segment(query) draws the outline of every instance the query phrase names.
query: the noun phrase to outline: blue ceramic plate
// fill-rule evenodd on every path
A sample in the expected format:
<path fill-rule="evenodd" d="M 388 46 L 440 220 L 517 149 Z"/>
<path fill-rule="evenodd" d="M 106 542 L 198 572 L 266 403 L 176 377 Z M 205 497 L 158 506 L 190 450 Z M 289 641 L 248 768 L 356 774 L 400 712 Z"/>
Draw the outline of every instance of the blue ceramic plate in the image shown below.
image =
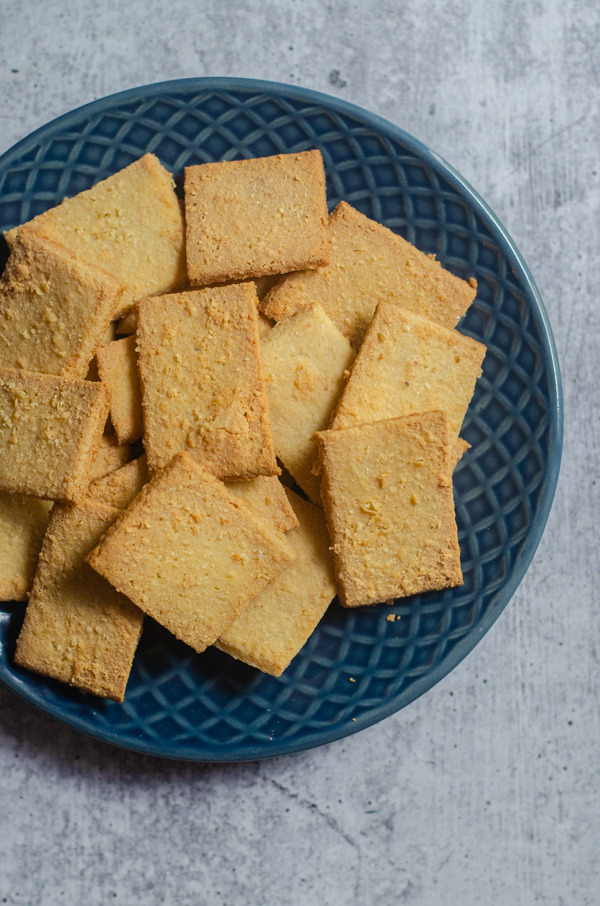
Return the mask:
<path fill-rule="evenodd" d="M 147 619 L 123 705 L 105 702 L 13 667 L 13 652 L 25 605 L 0 605 L 0 676 L 10 688 L 48 714 L 99 739 L 147 753 L 200 761 L 253 760 L 308 749 L 358 732 L 402 708 L 431 688 L 467 655 L 497 619 L 522 579 L 540 540 L 549 513 L 558 476 L 562 443 L 562 409 L 558 360 L 544 306 L 530 274 L 515 245 L 489 208 L 455 171 L 419 141 L 387 121 L 350 104 L 312 91 L 269 82 L 209 78 L 167 82 L 134 89 L 91 103 L 44 126 L 0 158 L 0 229 L 11 228 L 123 168 L 146 152 L 153 151 L 180 181 L 185 165 L 319 148 L 325 161 L 329 207 L 342 199 L 403 236 L 462 278 L 476 277 L 478 294 L 459 329 L 486 344 L 489 352 L 461 433 L 472 445 L 455 472 L 454 486 L 464 582 L 463 587 L 400 600 L 391 607 L 383 605 L 347 611 L 334 602 L 315 633 L 281 678 L 271 678 L 212 649 L 198 656 L 155 623 Z M 402 619 L 388 623 L 390 611 Z"/>

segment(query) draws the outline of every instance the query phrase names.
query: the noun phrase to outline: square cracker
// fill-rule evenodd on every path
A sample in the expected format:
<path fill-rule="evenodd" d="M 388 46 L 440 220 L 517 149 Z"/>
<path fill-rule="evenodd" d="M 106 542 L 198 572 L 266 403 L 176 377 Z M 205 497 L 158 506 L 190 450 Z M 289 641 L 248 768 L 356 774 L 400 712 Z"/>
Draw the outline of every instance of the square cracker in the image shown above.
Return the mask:
<path fill-rule="evenodd" d="M 279 474 L 273 448 L 262 372 L 257 324 L 256 295 L 253 284 L 239 284 L 143 300 L 138 307 L 138 357 L 144 413 L 144 444 L 151 474 L 166 465 L 177 451 L 185 449 L 221 480 Z"/>
<path fill-rule="evenodd" d="M 321 505 L 319 480 L 311 471 L 319 452 L 313 437 L 315 431 L 325 430 L 345 384 L 348 369 L 354 360 L 355 354 L 347 339 L 338 330 L 319 305 L 314 305 L 276 325 L 262 342 L 261 349 L 272 433 L 276 454 L 313 503 Z"/>
<path fill-rule="evenodd" d="M 47 499 L 73 500 L 85 495 L 109 409 L 109 395 L 102 384 L 0 368 L 0 489 Z"/>
<path fill-rule="evenodd" d="M 483 344 L 390 303 L 380 303 L 360 350 L 330 426 L 334 430 L 370 422 L 438 409 L 446 411 L 450 445 L 454 446 L 474 390 L 486 349 Z"/>
<path fill-rule="evenodd" d="M 131 443 L 141 437 L 143 432 L 143 417 L 140 382 L 137 365 L 136 336 L 129 336 L 107 344 L 98 350 L 96 355 L 99 376 L 110 392 L 110 413 L 111 421 L 120 444 Z"/>
<path fill-rule="evenodd" d="M 180 203 L 175 193 L 173 178 L 153 154 L 147 154 L 115 174 L 29 221 L 39 234 L 63 245 L 83 260 L 94 263 L 116 277 L 124 285 L 125 290 L 115 317 L 129 309 L 134 302 L 146 296 L 168 292 L 179 286 L 185 279 L 184 222 Z M 7 241 L 12 244 L 20 227 L 5 233 Z"/>
<path fill-rule="evenodd" d="M 277 676 L 281 674 L 304 645 L 320 621 L 337 591 L 326 521 L 322 511 L 291 492 L 288 492 L 299 521 L 298 527 L 291 530 L 287 537 L 298 559 L 275 577 L 250 603 L 246 609 L 229 627 L 216 643 L 216 647 L 264 672 Z"/>
<path fill-rule="evenodd" d="M 186 243 L 188 276 L 192 285 L 202 285 L 321 266 L 329 262 L 325 176 L 321 154 L 316 150 L 263 158 L 202 164 L 185 168 Z"/>
<path fill-rule="evenodd" d="M 147 456 L 143 455 L 118 469 L 92 482 L 88 489 L 88 497 L 106 505 L 121 509 L 126 509 L 148 481 L 146 461 Z"/>
<path fill-rule="evenodd" d="M 298 525 L 298 520 L 289 502 L 284 489 L 278 478 L 274 476 L 270 477 L 260 476 L 256 478 L 244 481 L 226 482 L 226 487 L 237 497 L 242 500 L 255 516 L 266 521 L 269 526 L 282 533 L 288 532 Z"/>
<path fill-rule="evenodd" d="M 84 691 L 120 702 L 122 701 L 143 622 L 143 613 L 93 570 L 84 559 L 119 515 L 119 511 L 89 499 L 77 504 L 56 504 L 52 512 L 22 629 L 17 642 L 15 661 L 18 665 L 70 684 Z"/>
<path fill-rule="evenodd" d="M 61 245 L 39 236 L 33 230 L 21 229 L 15 241 L 5 271 L 0 282 L 0 364 L 7 367 L 73 378 L 84 378 L 97 347 L 101 344 L 124 290 L 118 280 L 95 265 L 82 261 Z"/>
<path fill-rule="evenodd" d="M 333 546 L 333 552 L 341 603 L 348 608 L 462 584 L 462 577 L 449 462 L 446 418 L 444 412 L 429 412 L 336 431 L 321 432 L 318 436 L 323 474 L 322 495 Z"/>
<path fill-rule="evenodd" d="M 272 531 L 218 480 L 184 452 L 179 454 L 147 484 L 89 557 L 88 562 L 120 591 L 180 639 L 199 652 L 216 641 L 256 594 L 296 557 L 282 535 Z"/>
<path fill-rule="evenodd" d="M 285 275 L 266 297 L 260 307 L 267 316 L 279 321 L 315 302 L 321 304 L 331 319 L 354 346 L 358 347 L 371 321 L 378 302 L 388 301 L 427 317 L 453 329 L 476 296 L 476 282 L 465 282 L 441 267 L 439 263 L 385 227 L 362 214 L 345 202 L 340 202 L 330 217 L 328 230 L 330 241 L 330 264 L 315 270 Z"/>
<path fill-rule="evenodd" d="M 0 491 L 0 601 L 26 600 L 33 580 L 43 539 L 47 528 L 52 502 Z"/>

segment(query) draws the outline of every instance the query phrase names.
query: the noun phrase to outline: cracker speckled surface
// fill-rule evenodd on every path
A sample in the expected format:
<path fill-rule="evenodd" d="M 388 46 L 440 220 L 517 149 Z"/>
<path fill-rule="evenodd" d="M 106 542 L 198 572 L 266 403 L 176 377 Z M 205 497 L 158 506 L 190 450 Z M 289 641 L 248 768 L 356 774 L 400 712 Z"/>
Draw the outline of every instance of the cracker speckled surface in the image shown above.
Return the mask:
<path fill-rule="evenodd" d="M 315 305 L 277 324 L 262 342 L 262 356 L 272 433 L 276 454 L 314 504 L 320 505 L 320 481 L 311 471 L 318 456 L 317 446 L 313 438 L 314 433 L 327 428 L 333 411 L 345 384 L 347 371 L 356 356 L 348 341 L 335 326 L 320 306 Z"/>
<path fill-rule="evenodd" d="M 446 419 L 443 412 L 429 412 L 336 431 L 321 432 L 318 436 L 323 474 L 322 495 L 330 533 L 341 602 L 348 607 L 371 604 L 418 593 L 463 584 L 448 455 L 448 439 Z"/>
<path fill-rule="evenodd" d="M 143 622 L 143 613 L 93 570 L 85 561 L 86 556 L 118 516 L 120 511 L 86 499 L 78 504 L 56 504 L 52 512 L 22 629 L 17 642 L 15 661 L 18 665 L 69 684 L 87 692 L 117 701 L 122 701 Z"/>
<path fill-rule="evenodd" d="M 299 526 L 289 532 L 287 539 L 296 553 L 297 559 L 264 588 L 218 640 L 216 647 L 264 672 L 277 676 L 281 674 L 304 645 L 320 621 L 337 591 L 331 554 L 329 550 L 330 540 L 323 511 L 289 491 L 288 493 L 299 521 Z"/>
<path fill-rule="evenodd" d="M 110 392 L 110 418 L 120 444 L 131 443 L 140 438 L 143 432 L 143 418 L 140 383 L 137 365 L 136 340 L 135 336 L 130 336 L 109 343 L 98 350 L 96 356 L 99 376 Z"/>
<path fill-rule="evenodd" d="M 118 440 L 115 435 L 111 435 L 103 434 L 99 440 L 95 454 L 89 480 L 91 482 L 103 477 L 119 469 L 127 463 L 130 455 L 130 447 L 126 444 L 119 444 Z"/>
<path fill-rule="evenodd" d="M 254 284 L 250 283 L 201 290 L 144 300 L 138 306 L 138 357 L 144 413 L 144 444 L 151 474 L 166 465 L 177 451 L 186 450 L 222 480 L 279 474 L 272 442 L 261 363 Z"/>
<path fill-rule="evenodd" d="M 113 472 L 92 482 L 89 487 L 87 493 L 89 497 L 101 503 L 120 509 L 126 509 L 148 481 L 146 456 L 142 455 Z"/>
<path fill-rule="evenodd" d="M 481 370 L 486 347 L 477 341 L 389 303 L 380 303 L 375 316 L 360 350 L 330 426 L 335 429 L 438 409 L 447 413 L 450 446 L 454 446 Z"/>
<path fill-rule="evenodd" d="M 102 384 L 0 368 L 0 489 L 47 499 L 73 500 L 84 495 L 91 478 L 94 461 L 108 413 L 109 396 Z"/>
<path fill-rule="evenodd" d="M 179 454 L 147 484 L 89 557 L 92 566 L 143 610 L 198 652 L 213 644 L 256 594 L 296 557 L 282 535 L 272 531 L 220 482 L 184 452 Z"/>
<path fill-rule="evenodd" d="M 94 353 L 103 340 L 123 293 L 123 286 L 112 276 L 94 265 L 82 261 L 61 245 L 39 236 L 31 230 L 21 229 L 14 243 L 5 271 L 0 282 L 0 364 L 6 367 L 56 375 L 69 378 L 85 378 Z"/>
<path fill-rule="evenodd" d="M 245 481 L 226 482 L 226 487 L 241 500 L 258 517 L 263 519 L 278 531 L 284 533 L 298 525 L 298 520 L 289 502 L 282 484 L 277 477 L 260 477 Z"/>
<path fill-rule="evenodd" d="M 325 175 L 320 151 L 314 150 L 256 159 L 210 163 L 188 167 L 185 171 L 185 203 L 187 264 L 189 280 L 195 286 L 316 267 L 329 263 Z"/>
<path fill-rule="evenodd" d="M 52 505 L 50 501 L 4 492 L 0 492 L 0 601 L 25 600 L 31 587 L 37 564 Z"/>
<path fill-rule="evenodd" d="M 330 240 L 330 265 L 315 270 L 285 275 L 279 283 L 269 292 L 261 306 L 266 315 L 279 321 L 315 302 L 321 304 L 331 319 L 354 346 L 358 347 L 371 321 L 378 302 L 386 301 L 430 318 L 449 328 L 454 328 L 475 297 L 477 287 L 458 278 L 395 233 L 357 211 L 345 202 L 340 203 L 330 217 L 328 232 Z"/>
<path fill-rule="evenodd" d="M 182 210 L 174 190 L 173 179 L 152 153 L 146 155 L 102 182 L 36 217 L 30 222 L 40 234 L 63 245 L 85 261 L 90 261 L 116 277 L 126 287 L 117 314 L 126 311 L 136 301 L 146 296 L 168 292 L 179 286 L 185 279 L 184 223 Z M 6 233 L 7 242 L 13 243 L 19 227 Z"/>

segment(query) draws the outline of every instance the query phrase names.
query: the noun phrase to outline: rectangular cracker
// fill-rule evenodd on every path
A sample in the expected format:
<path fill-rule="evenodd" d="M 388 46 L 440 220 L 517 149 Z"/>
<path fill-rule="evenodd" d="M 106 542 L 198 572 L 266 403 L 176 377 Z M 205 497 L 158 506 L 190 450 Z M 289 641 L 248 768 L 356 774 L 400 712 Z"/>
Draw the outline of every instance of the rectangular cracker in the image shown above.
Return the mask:
<path fill-rule="evenodd" d="M 142 300 L 138 306 L 138 356 L 144 414 L 144 444 L 151 474 L 168 463 L 175 453 L 185 449 L 220 479 L 250 478 L 260 475 L 275 475 L 279 473 L 273 448 L 262 372 L 257 324 L 256 295 L 252 282 Z"/>
<path fill-rule="evenodd" d="M 85 494 L 108 413 L 109 396 L 102 384 L 0 368 L 0 489 L 47 499 L 74 500 Z"/>
<path fill-rule="evenodd" d="M 52 502 L 5 492 L 0 492 L 0 601 L 25 601 L 32 584 L 45 532 L 47 528 Z"/>
<path fill-rule="evenodd" d="M 130 447 L 126 444 L 119 444 L 118 440 L 115 435 L 111 435 L 103 434 L 98 442 L 90 475 L 89 480 L 91 482 L 103 477 L 119 469 L 128 462 L 130 453 Z"/>
<path fill-rule="evenodd" d="M 319 305 L 314 305 L 277 324 L 263 341 L 261 347 L 271 426 L 276 454 L 314 504 L 321 505 L 319 480 L 311 471 L 319 452 L 313 437 L 315 431 L 325 430 L 345 384 L 348 370 L 356 356 L 347 339 L 338 330 Z"/>
<path fill-rule="evenodd" d="M 392 304 L 383 302 L 379 304 L 375 316 L 362 345 L 330 426 L 333 430 L 371 422 L 439 409 L 446 412 L 451 448 L 455 444 L 478 378 L 486 349 L 483 344 Z"/>
<path fill-rule="evenodd" d="M 188 277 L 192 285 L 203 285 L 317 267 L 329 263 L 325 177 L 322 157 L 318 150 L 262 158 L 202 164 L 185 168 L 186 245 Z"/>
<path fill-rule="evenodd" d="M 318 624 L 337 592 L 332 558 L 329 550 L 330 540 L 323 511 L 291 492 L 288 492 L 300 524 L 286 536 L 298 558 L 270 582 L 250 603 L 246 609 L 229 627 L 216 643 L 216 647 L 236 658 L 274 676 L 279 676 L 304 645 Z"/>
<path fill-rule="evenodd" d="M 126 509 L 148 481 L 146 456 L 142 455 L 113 472 L 92 482 L 89 487 L 88 492 L 89 497 L 101 503 L 120 509 Z"/>
<path fill-rule="evenodd" d="M 124 285 L 125 290 L 115 317 L 129 309 L 135 301 L 149 295 L 166 293 L 178 287 L 185 279 L 184 223 L 182 209 L 175 193 L 173 178 L 153 154 L 147 154 L 115 174 L 29 221 L 39 234 L 61 244 L 83 260 L 91 262 L 112 274 Z M 20 228 L 15 228 L 4 235 L 11 246 Z"/>
<path fill-rule="evenodd" d="M 278 478 L 274 476 L 268 477 L 261 476 L 245 481 L 225 482 L 226 487 L 237 497 L 242 500 L 255 516 L 264 520 L 273 528 L 282 533 L 286 533 L 298 525 L 298 520 L 289 502 L 284 489 Z"/>
<path fill-rule="evenodd" d="M 86 499 L 78 504 L 56 504 L 52 512 L 22 629 L 17 641 L 15 661 L 18 665 L 69 684 L 87 692 L 119 702 L 123 701 L 126 686 L 143 623 L 143 613 L 93 570 L 85 561 L 86 556 L 118 516 L 120 511 Z"/>
<path fill-rule="evenodd" d="M 427 317 L 449 328 L 454 328 L 476 296 L 476 281 L 465 282 L 441 267 L 439 263 L 385 227 L 362 214 L 345 202 L 340 202 L 330 217 L 328 230 L 330 241 L 330 265 L 313 270 L 285 275 L 268 294 L 261 305 L 262 311 L 269 317 L 279 321 L 316 302 L 320 304 L 338 328 L 355 347 L 359 346 L 380 301 L 386 301 Z"/>
<path fill-rule="evenodd" d="M 154 476 L 90 555 L 87 561 L 120 591 L 180 639 L 199 652 L 216 641 L 256 594 L 296 557 L 284 537 L 271 530 L 220 482 L 183 451 L 176 455 L 167 467 Z"/>
<path fill-rule="evenodd" d="M 98 350 L 96 354 L 99 376 L 110 392 L 110 413 L 111 421 L 120 444 L 132 443 L 143 435 L 143 417 L 140 382 L 137 365 L 136 336 L 129 336 L 122 339 L 109 343 Z"/>
<path fill-rule="evenodd" d="M 318 436 L 323 474 L 322 496 L 333 545 L 333 552 L 341 603 L 348 608 L 463 584 L 449 464 L 447 425 L 444 412 L 430 412 L 336 431 L 321 432 Z"/>
<path fill-rule="evenodd" d="M 13 245 L 6 269 L 0 281 L 0 364 L 6 367 L 62 376 L 69 378 L 84 378 L 97 347 L 101 344 L 125 289 L 119 281 L 95 265 L 81 260 L 66 248 L 28 229 L 21 229 Z"/>

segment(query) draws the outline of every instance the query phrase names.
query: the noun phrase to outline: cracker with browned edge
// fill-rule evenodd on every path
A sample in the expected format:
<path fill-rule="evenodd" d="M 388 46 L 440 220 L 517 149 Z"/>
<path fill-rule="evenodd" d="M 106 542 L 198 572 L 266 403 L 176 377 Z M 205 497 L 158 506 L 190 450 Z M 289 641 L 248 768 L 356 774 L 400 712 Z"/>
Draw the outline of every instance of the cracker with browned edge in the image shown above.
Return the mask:
<path fill-rule="evenodd" d="M 331 554 L 329 550 L 330 540 L 323 511 L 289 491 L 289 496 L 299 521 L 298 527 L 291 530 L 287 537 L 298 559 L 275 577 L 250 603 L 246 609 L 229 627 L 216 643 L 216 647 L 264 672 L 277 676 L 281 674 L 304 645 L 320 621 L 337 591 Z"/>
<path fill-rule="evenodd" d="M 445 413 L 437 411 L 334 431 L 321 432 L 318 436 L 323 477 L 321 490 L 330 533 L 341 603 L 348 608 L 462 584 L 462 577 L 448 453 L 448 437 Z"/>
<path fill-rule="evenodd" d="M 88 496 L 97 501 L 119 509 L 126 509 L 148 481 L 146 458 L 145 454 L 124 465 L 120 468 L 92 482 L 88 489 Z"/>
<path fill-rule="evenodd" d="M 33 580 L 44 535 L 48 525 L 49 516 L 52 505 L 50 501 L 0 491 L 0 601 L 26 600 Z"/>
<path fill-rule="evenodd" d="M 439 263 L 382 225 L 370 219 L 342 201 L 331 215 L 328 230 L 330 241 L 330 264 L 317 269 L 285 275 L 267 295 L 260 307 L 267 316 L 279 321 L 314 303 L 319 303 L 336 325 L 354 346 L 358 347 L 371 321 L 378 302 L 386 301 L 430 318 L 449 328 L 454 328 L 476 296 L 476 283 L 462 280 L 441 267 Z"/>
<path fill-rule="evenodd" d="M 451 472 L 453 472 L 467 450 L 470 449 L 470 443 L 459 437 L 453 448 L 450 451 L 450 466 Z"/>
<path fill-rule="evenodd" d="M 77 504 L 56 504 L 52 512 L 22 629 L 17 642 L 15 661 L 18 665 L 69 684 L 87 692 L 119 702 L 123 701 L 126 686 L 143 623 L 143 613 L 93 570 L 85 561 L 86 556 L 118 516 L 120 511 L 91 500 L 85 500 Z"/>
<path fill-rule="evenodd" d="M 455 444 L 478 378 L 486 349 L 483 344 L 390 303 L 380 303 L 360 350 L 330 426 L 335 429 L 439 409 L 446 412 L 451 448 Z"/>
<path fill-rule="evenodd" d="M 111 421 L 120 444 L 131 443 L 140 438 L 143 432 L 143 417 L 140 382 L 137 365 L 136 342 L 135 336 L 130 336 L 109 343 L 98 350 L 96 354 L 99 376 L 110 392 L 110 413 Z"/>
<path fill-rule="evenodd" d="M 311 471 L 319 452 L 312 437 L 316 431 L 325 430 L 345 384 L 348 370 L 354 360 L 355 354 L 347 339 L 338 330 L 319 305 L 314 305 L 276 325 L 262 342 L 261 349 L 272 433 L 276 454 L 314 504 L 321 505 L 319 480 Z"/>
<path fill-rule="evenodd" d="M 105 434 L 101 436 L 98 444 L 89 478 L 90 482 L 94 481 L 118 470 L 128 462 L 130 453 L 130 447 L 126 444 L 119 444 L 115 435 L 109 434 Z"/>
<path fill-rule="evenodd" d="M 66 248 L 28 229 L 21 229 L 16 239 L 0 284 L 0 364 L 6 367 L 56 375 L 69 378 L 84 378 L 97 347 L 101 344 L 120 301 L 124 288 L 116 278 L 93 264 L 82 261 Z"/>
<path fill-rule="evenodd" d="M 256 294 L 252 282 L 142 300 L 138 306 L 138 357 L 144 413 L 144 445 L 151 474 L 167 464 L 177 451 L 186 450 L 222 480 L 279 474 L 272 442 L 262 371 L 257 323 Z"/>
<path fill-rule="evenodd" d="M 318 150 L 262 158 L 202 164 L 185 168 L 186 245 L 188 278 L 193 285 L 203 285 L 317 267 L 329 263 L 325 177 L 322 157 Z"/>
<path fill-rule="evenodd" d="M 296 557 L 283 536 L 271 530 L 218 480 L 186 453 L 182 451 L 146 485 L 88 558 L 91 565 L 143 610 L 198 652 L 213 644 L 256 594 Z"/>
<path fill-rule="evenodd" d="M 42 236 L 60 243 L 83 260 L 92 262 L 115 276 L 126 288 L 115 316 L 128 310 L 134 302 L 146 296 L 168 292 L 178 287 L 185 279 L 184 222 L 180 203 L 175 193 L 173 178 L 153 154 L 146 154 L 138 160 L 87 190 L 34 218 L 29 222 Z M 9 245 L 13 243 L 19 227 L 5 234 Z"/>
<path fill-rule="evenodd" d="M 244 481 L 226 482 L 226 487 L 242 501 L 258 517 L 263 519 L 278 531 L 284 533 L 289 531 L 298 525 L 298 520 L 289 502 L 282 484 L 276 476 L 270 477 L 260 476 L 256 478 Z"/>
<path fill-rule="evenodd" d="M 108 413 L 109 396 L 102 384 L 0 368 L 0 489 L 47 499 L 73 500 L 85 494 Z"/>

